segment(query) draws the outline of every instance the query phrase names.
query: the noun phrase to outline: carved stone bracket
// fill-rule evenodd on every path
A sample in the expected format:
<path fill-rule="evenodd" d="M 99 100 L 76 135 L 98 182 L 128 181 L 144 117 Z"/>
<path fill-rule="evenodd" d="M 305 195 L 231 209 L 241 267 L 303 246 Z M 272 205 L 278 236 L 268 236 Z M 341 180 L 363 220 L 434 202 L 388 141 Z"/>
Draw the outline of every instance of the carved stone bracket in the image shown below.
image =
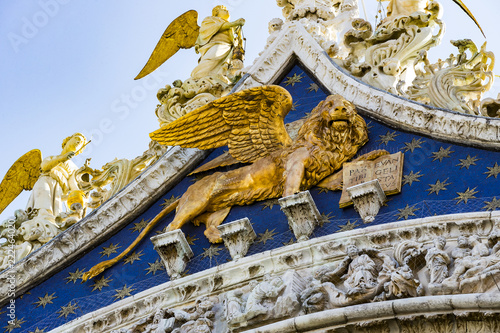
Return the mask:
<path fill-rule="evenodd" d="M 308 240 L 314 229 L 317 223 L 321 220 L 321 216 L 309 191 L 304 191 L 293 195 L 285 197 L 278 200 L 282 210 L 285 214 L 287 216 L 288 222 L 295 236 L 299 242 L 302 241 Z"/>
<path fill-rule="evenodd" d="M 380 208 L 386 200 L 386 196 L 380 185 L 379 181 L 376 179 L 371 181 L 350 187 L 346 189 L 350 197 L 354 204 L 354 209 L 358 212 L 365 223 L 370 223 L 374 221 L 375 217 L 378 213 Z"/>
<path fill-rule="evenodd" d="M 245 256 L 250 246 L 253 242 L 256 237 L 255 232 L 248 218 L 244 218 L 219 226 L 218 228 L 221 233 L 222 238 L 227 249 L 228 249 L 233 260 L 237 260 Z"/>
<path fill-rule="evenodd" d="M 172 280 L 180 278 L 181 274 L 184 270 L 189 259 L 193 257 L 193 253 L 184 235 L 181 230 L 174 230 L 176 231 L 169 232 L 152 237 L 151 238 L 155 249 L 159 254 L 166 268 L 167 272 Z"/>

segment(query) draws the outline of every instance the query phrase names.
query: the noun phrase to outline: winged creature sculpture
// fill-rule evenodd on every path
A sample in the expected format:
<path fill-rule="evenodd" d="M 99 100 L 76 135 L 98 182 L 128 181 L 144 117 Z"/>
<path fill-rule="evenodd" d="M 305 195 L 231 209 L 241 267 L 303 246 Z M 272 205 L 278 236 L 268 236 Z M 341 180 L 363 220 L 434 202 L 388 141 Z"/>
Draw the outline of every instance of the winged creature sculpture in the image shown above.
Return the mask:
<path fill-rule="evenodd" d="M 201 54 L 198 66 L 192 71 L 191 76 L 194 79 L 200 79 L 207 76 L 217 76 L 227 80 L 225 77 L 233 59 L 236 56 L 235 47 L 238 47 L 240 57 L 243 51 L 242 47 L 241 26 L 245 24 L 245 19 L 239 19 L 233 22 L 229 22 L 229 13 L 225 6 L 220 5 L 213 8 L 212 16 L 205 18 L 199 27 L 197 23 L 198 13 L 193 10 L 188 11 L 177 18 L 168 26 L 156 46 L 147 63 L 135 79 L 139 79 L 151 73 L 176 53 L 181 48 L 187 49 L 195 47 L 196 52 Z"/>
<path fill-rule="evenodd" d="M 87 143 L 86 137 L 79 133 L 75 133 L 63 141 L 61 154 L 43 159 L 40 150 L 35 149 L 27 153 L 17 160 L 8 171 L 0 185 L 0 213 L 24 190 L 32 190 L 27 206 L 31 213 L 30 220 L 23 222 L 20 227 L 25 241 L 36 240 L 45 243 L 60 232 L 55 223 L 55 219 L 63 210 L 62 202 L 63 196 L 79 189 L 74 175 L 77 169 L 71 158 L 80 153 Z"/>
<path fill-rule="evenodd" d="M 256 201 L 287 196 L 310 188 L 342 167 L 343 163 L 354 157 L 359 149 L 369 140 L 366 123 L 356 112 L 355 106 L 339 95 L 331 95 L 317 105 L 301 127 L 295 140 L 291 139 L 286 130 L 283 120 L 292 107 L 292 98 L 285 88 L 277 86 L 263 86 L 242 91 L 216 100 L 186 115 L 150 134 L 151 138 L 163 144 L 208 149 L 227 145 L 234 162 L 252 163 L 227 172 L 216 172 L 201 179 L 189 187 L 181 198 L 168 206 L 154 218 L 129 247 L 115 258 L 97 265 L 84 275 L 84 280 L 97 275 L 124 257 L 159 221 L 176 208 L 176 215 L 166 230 L 171 231 L 180 228 L 189 221 L 206 224 L 205 236 L 212 242 L 221 242 L 221 237 L 217 227 L 221 224 L 233 206 L 250 204 Z M 374 155 L 381 156 L 377 150 Z M 222 163 L 228 164 L 223 158 Z"/>

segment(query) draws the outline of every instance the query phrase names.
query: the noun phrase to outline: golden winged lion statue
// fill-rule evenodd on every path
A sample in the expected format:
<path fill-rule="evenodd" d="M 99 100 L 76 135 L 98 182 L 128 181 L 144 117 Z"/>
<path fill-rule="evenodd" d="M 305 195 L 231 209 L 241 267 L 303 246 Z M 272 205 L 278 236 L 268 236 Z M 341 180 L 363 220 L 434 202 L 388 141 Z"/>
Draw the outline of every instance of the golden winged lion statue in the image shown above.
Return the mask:
<path fill-rule="evenodd" d="M 296 138 L 292 140 L 285 128 L 284 118 L 292 107 L 292 99 L 287 90 L 279 86 L 262 86 L 235 93 L 214 101 L 186 115 L 150 134 L 151 139 L 163 144 L 209 149 L 227 145 L 233 160 L 227 158 L 217 159 L 218 163 L 209 162 L 210 168 L 240 162 L 251 164 L 226 172 L 216 172 L 199 180 L 188 188 L 182 197 L 167 207 L 155 217 L 128 248 L 115 258 L 97 265 L 84 275 L 84 280 L 97 275 L 121 259 L 153 228 L 155 224 L 176 208 L 176 215 L 166 230 L 171 231 L 180 228 L 189 221 L 206 224 L 205 236 L 212 242 L 221 242 L 221 237 L 217 227 L 221 224 L 233 206 L 250 204 L 257 201 L 291 195 L 310 188 L 341 168 L 343 164 L 354 157 L 358 151 L 368 140 L 368 133 L 365 121 L 356 112 L 355 106 L 339 95 L 330 95 L 316 106 L 301 127 Z M 374 151 L 363 156 L 368 159 L 375 158 L 387 152 Z"/>
<path fill-rule="evenodd" d="M 233 22 L 228 21 L 230 17 L 227 9 L 224 5 L 220 5 L 213 8 L 212 15 L 206 18 L 202 21 L 201 26 L 197 25 L 198 14 L 195 10 L 191 10 L 181 15 L 172 22 L 167 28 L 161 37 L 145 66 L 135 79 L 139 79 L 149 74 L 155 70 L 182 48 L 186 49 L 195 47 L 196 52 L 200 54 L 199 62 L 191 74 L 192 79 L 200 79 L 207 76 L 215 76 L 221 78 L 225 81 L 228 81 L 226 76 L 230 66 L 238 60 L 242 61 L 243 51 L 241 27 L 245 24 L 245 20 L 241 18 Z"/>

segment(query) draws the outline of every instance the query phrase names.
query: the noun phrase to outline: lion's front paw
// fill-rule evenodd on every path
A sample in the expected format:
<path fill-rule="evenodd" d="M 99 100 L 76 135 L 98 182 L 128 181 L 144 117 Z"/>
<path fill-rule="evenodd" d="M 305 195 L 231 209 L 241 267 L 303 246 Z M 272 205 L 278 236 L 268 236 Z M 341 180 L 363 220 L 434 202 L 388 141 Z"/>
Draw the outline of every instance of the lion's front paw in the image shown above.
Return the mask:
<path fill-rule="evenodd" d="M 204 232 L 205 235 L 208 239 L 210 243 L 221 243 L 222 241 L 221 235 L 219 230 L 215 227 L 213 226 L 209 226 Z"/>

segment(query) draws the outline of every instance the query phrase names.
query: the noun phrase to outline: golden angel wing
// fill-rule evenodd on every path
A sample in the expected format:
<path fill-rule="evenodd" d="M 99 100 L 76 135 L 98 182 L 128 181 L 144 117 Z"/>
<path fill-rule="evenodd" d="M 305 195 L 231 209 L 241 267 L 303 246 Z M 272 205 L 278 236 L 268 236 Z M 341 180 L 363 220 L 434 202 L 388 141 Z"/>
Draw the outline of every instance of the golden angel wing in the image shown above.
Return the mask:
<path fill-rule="evenodd" d="M 199 27 L 197 23 L 198 14 L 195 10 L 191 10 L 177 17 L 167 28 L 159 40 L 148 61 L 140 73 L 136 76 L 135 80 L 139 79 L 149 74 L 155 70 L 176 53 L 181 48 L 190 48 L 194 46 L 199 33 Z"/>
<path fill-rule="evenodd" d="M 485 38 L 486 38 L 485 34 L 483 30 L 478 22 L 475 18 L 474 16 L 464 3 L 460 0 L 452 0 L 473 20 L 478 27 Z"/>
<path fill-rule="evenodd" d="M 21 157 L 10 167 L 0 185 L 0 213 L 24 190 L 31 190 L 38 179 L 40 175 L 42 158 L 40 150 L 34 149 L 25 154 Z"/>
<path fill-rule="evenodd" d="M 152 139 L 164 145 L 178 145 L 182 147 L 206 149 L 216 148 L 227 145 L 229 149 L 229 153 L 240 162 L 252 162 L 284 146 L 291 144 L 291 140 L 285 128 L 283 120 L 292 107 L 292 99 L 287 90 L 279 86 L 263 86 L 249 89 L 223 97 L 193 111 L 149 135 Z"/>

